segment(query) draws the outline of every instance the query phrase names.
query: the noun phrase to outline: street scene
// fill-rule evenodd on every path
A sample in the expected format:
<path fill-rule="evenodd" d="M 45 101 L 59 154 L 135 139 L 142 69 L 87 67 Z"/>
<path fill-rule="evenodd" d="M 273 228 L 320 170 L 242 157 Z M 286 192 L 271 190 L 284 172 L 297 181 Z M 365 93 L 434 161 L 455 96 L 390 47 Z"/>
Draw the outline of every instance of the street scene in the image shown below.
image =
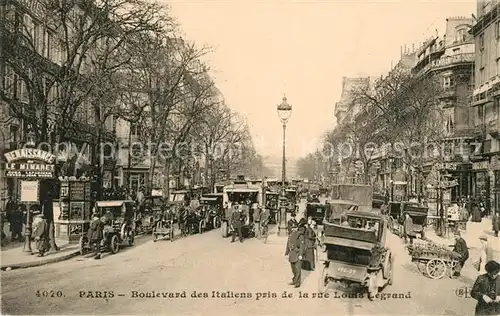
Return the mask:
<path fill-rule="evenodd" d="M 200 314 L 241 315 L 500 315 L 500 52 L 500 1 L 488 0 L 466 3 L 377 3 L 269 1 L 265 2 L 206 2 L 134 0 L 8 0 L 0 3 L 0 175 L 0 313 L 8 315 L 195 315 Z"/>

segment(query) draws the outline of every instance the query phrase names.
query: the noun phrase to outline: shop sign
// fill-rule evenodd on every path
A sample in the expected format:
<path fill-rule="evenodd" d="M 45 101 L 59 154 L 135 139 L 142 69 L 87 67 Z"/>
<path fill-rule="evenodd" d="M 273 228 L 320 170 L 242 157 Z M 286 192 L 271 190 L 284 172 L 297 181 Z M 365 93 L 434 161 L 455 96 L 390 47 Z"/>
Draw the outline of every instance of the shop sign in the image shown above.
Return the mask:
<path fill-rule="evenodd" d="M 38 201 L 38 197 L 39 181 L 30 181 L 23 180 L 20 184 L 20 201 L 23 202 L 36 202 Z"/>
<path fill-rule="evenodd" d="M 473 163 L 472 168 L 474 170 L 488 169 L 488 161 L 480 161 L 482 162 L 477 162 Z"/>
<path fill-rule="evenodd" d="M 55 167 L 54 163 L 55 159 L 54 155 L 48 152 L 38 149 L 19 149 L 14 151 L 6 153 L 5 156 L 7 162 L 5 166 L 5 177 L 10 178 L 53 178 L 55 175 Z"/>

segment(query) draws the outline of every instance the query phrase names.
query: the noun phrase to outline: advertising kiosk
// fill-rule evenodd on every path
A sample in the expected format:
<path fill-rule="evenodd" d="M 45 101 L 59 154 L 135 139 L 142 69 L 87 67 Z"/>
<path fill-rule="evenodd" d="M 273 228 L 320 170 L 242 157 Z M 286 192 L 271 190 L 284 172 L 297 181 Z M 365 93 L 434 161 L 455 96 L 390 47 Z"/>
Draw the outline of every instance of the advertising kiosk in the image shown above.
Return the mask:
<path fill-rule="evenodd" d="M 81 236 L 89 227 L 91 218 L 91 183 L 90 179 L 84 177 L 80 178 L 70 177 L 59 177 L 60 183 L 60 197 L 59 201 L 54 201 L 54 211 L 56 230 L 56 238 L 66 240 L 71 243 L 78 243 Z"/>

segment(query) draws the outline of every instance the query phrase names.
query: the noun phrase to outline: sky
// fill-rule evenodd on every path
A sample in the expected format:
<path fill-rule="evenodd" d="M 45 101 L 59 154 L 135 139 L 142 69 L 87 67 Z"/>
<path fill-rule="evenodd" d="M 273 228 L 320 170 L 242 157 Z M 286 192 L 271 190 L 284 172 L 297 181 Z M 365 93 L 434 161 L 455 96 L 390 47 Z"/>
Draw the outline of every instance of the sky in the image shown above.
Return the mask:
<path fill-rule="evenodd" d="M 315 142 L 327 131 L 335 127 L 334 107 L 340 96 L 342 77 L 379 76 L 388 72 L 398 61 L 402 45 L 415 46 L 444 29 L 446 17 L 461 16 L 470 17 L 476 10 L 476 1 L 411 1 L 288 1 L 282 0 L 252 1 L 244 0 L 222 1 L 168 1 L 172 14 L 180 24 L 185 37 L 201 45 L 208 45 L 214 49 L 204 60 L 211 66 L 211 74 L 229 106 L 247 118 L 256 148 L 265 157 L 280 157 L 282 152 L 282 126 L 275 110 L 285 94 L 292 107 L 292 115 L 287 125 L 287 156 L 294 159 L 316 150 Z"/>

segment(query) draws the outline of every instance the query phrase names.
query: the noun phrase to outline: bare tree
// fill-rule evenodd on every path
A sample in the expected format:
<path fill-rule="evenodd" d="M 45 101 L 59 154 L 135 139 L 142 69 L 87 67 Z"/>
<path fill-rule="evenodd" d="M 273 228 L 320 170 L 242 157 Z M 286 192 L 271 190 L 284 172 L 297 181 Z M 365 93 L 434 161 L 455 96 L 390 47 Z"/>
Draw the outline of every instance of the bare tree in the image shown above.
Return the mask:
<path fill-rule="evenodd" d="M 161 28 L 167 20 L 162 12 L 163 8 L 155 3 L 139 0 L 80 1 L 72 0 L 40 0 L 34 13 L 35 18 L 25 14 L 11 3 L 2 4 L 5 13 L 0 22 L 2 48 L 1 61 L 3 75 L 6 79 L 0 93 L 0 99 L 7 104 L 13 114 L 12 118 L 32 127 L 39 141 L 54 144 L 61 141 L 70 140 L 80 134 L 92 134 L 92 129 L 81 121 L 95 122 L 96 118 L 91 112 L 90 116 L 85 106 L 109 78 L 110 72 L 122 63 L 111 63 L 109 57 L 118 55 L 130 36 L 137 33 L 156 31 Z M 55 243 L 53 219 L 49 217 L 50 225 L 51 248 L 58 249 Z M 92 71 L 97 64 L 99 71 Z"/>

